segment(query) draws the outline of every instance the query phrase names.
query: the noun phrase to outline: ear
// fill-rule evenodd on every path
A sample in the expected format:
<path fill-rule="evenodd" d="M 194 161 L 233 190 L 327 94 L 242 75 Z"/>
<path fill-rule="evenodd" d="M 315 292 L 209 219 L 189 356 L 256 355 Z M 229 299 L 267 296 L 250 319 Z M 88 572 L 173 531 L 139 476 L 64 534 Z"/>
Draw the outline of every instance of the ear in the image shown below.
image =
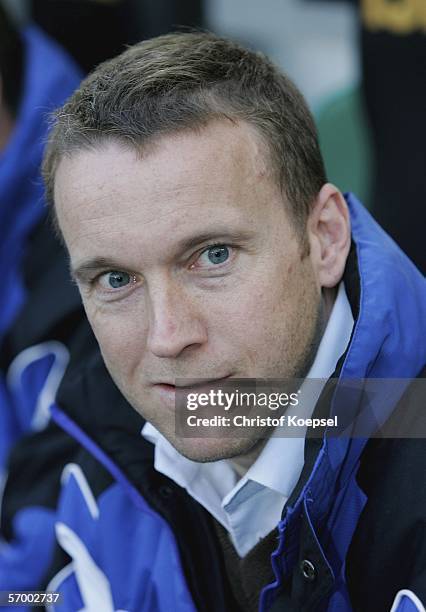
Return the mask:
<path fill-rule="evenodd" d="M 350 247 L 351 239 L 349 210 L 341 193 L 334 185 L 327 183 L 321 189 L 315 201 L 307 222 L 308 237 L 310 246 L 310 256 L 319 287 L 330 288 L 334 287 L 338 284 L 342 277 Z"/>

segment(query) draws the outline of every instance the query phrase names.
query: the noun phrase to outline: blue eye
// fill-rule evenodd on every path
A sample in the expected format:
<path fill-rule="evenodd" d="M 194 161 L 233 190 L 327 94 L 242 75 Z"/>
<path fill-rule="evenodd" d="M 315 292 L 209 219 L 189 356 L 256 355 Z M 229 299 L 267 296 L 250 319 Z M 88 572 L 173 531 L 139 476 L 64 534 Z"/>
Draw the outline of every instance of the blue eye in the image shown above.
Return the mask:
<path fill-rule="evenodd" d="M 109 287 L 108 288 L 118 289 L 127 286 L 131 281 L 131 277 L 128 273 L 119 271 L 111 271 L 105 275 L 105 279 Z"/>
<path fill-rule="evenodd" d="M 205 252 L 210 262 L 214 264 L 220 264 L 226 261 L 229 257 L 229 249 L 225 246 L 220 245 L 211 247 Z"/>

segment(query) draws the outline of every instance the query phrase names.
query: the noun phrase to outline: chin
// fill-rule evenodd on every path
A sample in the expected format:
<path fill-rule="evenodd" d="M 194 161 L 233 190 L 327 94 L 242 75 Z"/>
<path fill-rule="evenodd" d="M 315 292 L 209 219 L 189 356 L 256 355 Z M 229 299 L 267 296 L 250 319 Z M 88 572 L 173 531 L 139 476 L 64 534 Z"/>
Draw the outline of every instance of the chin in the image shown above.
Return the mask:
<path fill-rule="evenodd" d="M 214 438 L 188 438 L 176 437 L 173 439 L 169 439 L 170 442 L 181 455 L 193 461 L 203 463 L 212 462 L 237 457 L 250 451 L 257 443 L 258 439 Z"/>

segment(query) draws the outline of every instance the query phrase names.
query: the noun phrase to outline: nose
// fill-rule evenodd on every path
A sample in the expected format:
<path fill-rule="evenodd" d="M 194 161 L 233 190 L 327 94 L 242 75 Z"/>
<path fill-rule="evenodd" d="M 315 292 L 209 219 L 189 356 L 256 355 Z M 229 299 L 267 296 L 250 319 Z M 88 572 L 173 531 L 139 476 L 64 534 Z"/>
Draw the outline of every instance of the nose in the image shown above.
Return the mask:
<path fill-rule="evenodd" d="M 194 299 L 185 293 L 184 289 L 175 284 L 164 284 L 150 292 L 149 300 L 150 304 L 149 328 L 147 342 L 147 348 L 156 356 L 162 358 L 176 358 L 186 349 L 200 346 L 207 341 L 207 330 L 201 319 L 201 314 Z"/>

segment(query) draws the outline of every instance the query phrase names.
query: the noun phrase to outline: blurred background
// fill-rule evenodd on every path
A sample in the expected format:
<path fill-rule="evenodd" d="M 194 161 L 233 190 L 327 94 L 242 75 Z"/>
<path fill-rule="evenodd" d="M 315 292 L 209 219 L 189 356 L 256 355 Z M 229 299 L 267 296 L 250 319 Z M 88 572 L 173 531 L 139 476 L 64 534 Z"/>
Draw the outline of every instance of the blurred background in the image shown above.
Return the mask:
<path fill-rule="evenodd" d="M 354 191 L 380 222 L 425 273 L 426 257 L 423 245 L 423 230 L 425 226 L 426 182 L 424 144 L 426 140 L 426 0 L 247 0 L 75 0 L 0 0 L 12 15 L 15 22 L 23 25 L 32 20 L 65 47 L 85 73 L 101 61 L 118 53 L 126 44 L 183 27 L 205 28 L 240 41 L 247 46 L 265 52 L 294 80 L 305 96 L 316 118 L 323 152 L 329 177 L 343 191 Z"/>

